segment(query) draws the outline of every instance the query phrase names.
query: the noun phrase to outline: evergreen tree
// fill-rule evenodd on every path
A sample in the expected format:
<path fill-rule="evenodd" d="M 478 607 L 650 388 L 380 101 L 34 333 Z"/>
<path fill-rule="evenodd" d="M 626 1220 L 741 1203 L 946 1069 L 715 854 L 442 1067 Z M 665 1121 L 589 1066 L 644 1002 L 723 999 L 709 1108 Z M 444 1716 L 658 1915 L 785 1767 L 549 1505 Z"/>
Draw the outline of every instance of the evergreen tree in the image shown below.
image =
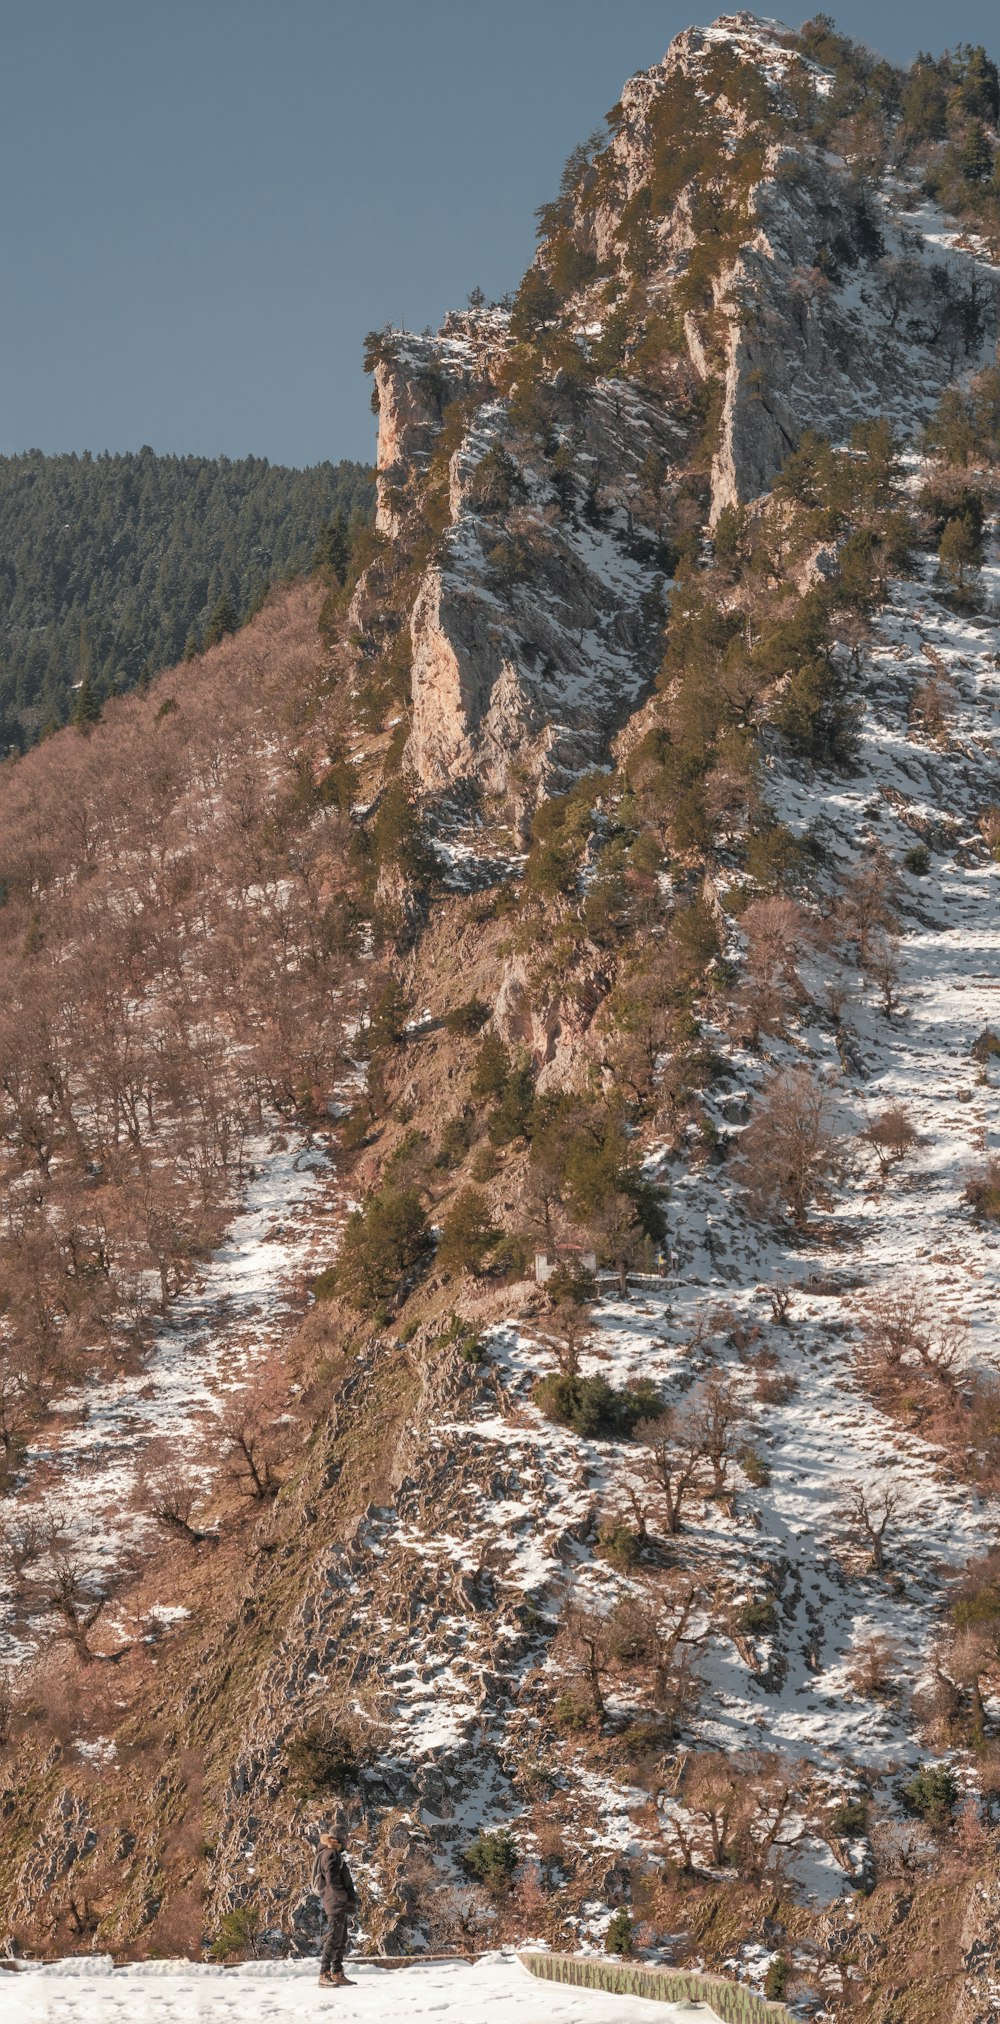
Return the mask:
<path fill-rule="evenodd" d="M 977 572 L 982 560 L 981 540 L 970 516 L 960 515 L 948 520 L 942 535 L 939 550 L 939 559 L 942 573 L 960 594 L 969 588 L 969 580 Z"/>
<path fill-rule="evenodd" d="M 224 592 L 218 599 L 210 615 L 204 634 L 204 647 L 208 649 L 220 643 L 223 637 L 236 631 L 239 625 L 239 619 L 229 596 Z"/>
<path fill-rule="evenodd" d="M 994 164 L 994 153 L 984 125 L 980 119 L 970 119 L 958 151 L 958 164 L 962 175 L 966 181 L 976 183 L 986 180 L 992 175 Z"/>
<path fill-rule="evenodd" d="M 511 331 L 517 339 L 530 341 L 535 338 L 555 319 L 559 305 L 556 292 L 546 275 L 536 266 L 527 270 L 518 292 L 511 318 Z"/>
<path fill-rule="evenodd" d="M 376 1313 L 394 1298 L 405 1275 L 421 1260 L 428 1246 L 428 1219 L 416 1189 L 387 1190 L 369 1197 L 363 1210 L 354 1212 L 347 1221 L 336 1271 L 336 1283 L 351 1305 L 361 1312 Z"/>
<path fill-rule="evenodd" d="M 966 111 L 995 125 L 1000 117 L 1000 74 L 995 63 L 990 59 L 982 46 L 977 46 L 969 51 L 961 89 L 961 104 Z"/>
<path fill-rule="evenodd" d="M 73 726 L 86 734 L 93 725 L 100 721 L 101 713 L 100 704 L 95 694 L 89 670 L 84 673 L 76 691 L 76 697 L 70 721 Z"/>
<path fill-rule="evenodd" d="M 322 528 L 314 552 L 314 567 L 328 571 L 340 586 L 344 583 L 350 558 L 351 544 L 347 516 L 342 506 Z"/>
<path fill-rule="evenodd" d="M 437 1261 L 442 1270 L 481 1274 L 490 1251 L 495 1248 L 501 1233 L 491 1222 L 486 1199 L 479 1190 L 470 1186 L 460 1190 L 443 1223 Z"/>

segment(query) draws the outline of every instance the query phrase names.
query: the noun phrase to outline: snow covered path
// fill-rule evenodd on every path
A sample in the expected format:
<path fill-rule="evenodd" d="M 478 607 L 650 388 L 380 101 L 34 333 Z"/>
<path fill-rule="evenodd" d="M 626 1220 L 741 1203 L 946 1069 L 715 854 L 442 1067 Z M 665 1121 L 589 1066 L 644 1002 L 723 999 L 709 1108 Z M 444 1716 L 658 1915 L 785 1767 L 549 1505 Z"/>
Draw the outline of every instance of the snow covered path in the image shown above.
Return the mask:
<path fill-rule="evenodd" d="M 0 1521 L 8 1504 L 23 1512 L 42 1489 L 46 1515 L 64 1519 L 94 1564 L 115 1564 L 123 1549 L 149 1535 L 150 1520 L 133 1507 L 136 1483 L 148 1458 L 165 1448 L 201 1474 L 207 1490 L 220 1463 L 218 1422 L 232 1392 L 242 1386 L 281 1342 L 304 1305 L 304 1280 L 328 1258 L 343 1206 L 326 1149 L 287 1128 L 251 1146 L 252 1175 L 220 1249 L 177 1297 L 133 1369 L 113 1380 L 102 1375 L 56 1399 L 44 1435 L 27 1453 L 27 1496 L 0 1500 Z M 0 1664 L 30 1657 L 30 1640 L 4 1629 L 4 1587 L 0 1581 Z"/>
<path fill-rule="evenodd" d="M 106 1957 L 73 1959 L 0 1978 L 0 2001 L 5 2024 L 157 2024 L 282 2024 L 322 2015 L 367 2020 L 367 2024 L 387 2024 L 404 2012 L 408 2019 L 434 2018 L 436 2024 L 474 2024 L 488 2016 L 492 2024 L 634 2024 L 643 2018 L 711 2023 L 716 2013 L 703 2004 L 664 2004 L 565 1987 L 535 1979 L 514 1958 L 495 1956 L 473 1965 L 440 1963 L 400 1970 L 353 1968 L 354 1988 L 327 1992 L 317 1986 L 315 1962 L 254 1963 L 227 1970 L 179 1961 L 151 1961 L 114 1970 Z"/>

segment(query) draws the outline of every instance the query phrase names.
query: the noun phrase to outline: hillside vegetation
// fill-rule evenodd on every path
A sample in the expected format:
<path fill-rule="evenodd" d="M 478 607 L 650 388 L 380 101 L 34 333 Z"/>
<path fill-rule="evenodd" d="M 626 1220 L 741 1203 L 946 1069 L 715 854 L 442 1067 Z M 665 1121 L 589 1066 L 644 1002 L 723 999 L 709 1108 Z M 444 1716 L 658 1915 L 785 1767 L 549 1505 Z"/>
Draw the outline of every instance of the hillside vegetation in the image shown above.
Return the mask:
<path fill-rule="evenodd" d="M 95 706 L 242 624 L 271 582 L 310 569 L 321 530 L 336 514 L 368 516 L 372 501 L 370 475 L 362 465 L 324 463 L 302 472 L 268 464 L 268 460 L 158 456 L 147 447 L 134 454 L 45 456 L 36 451 L 0 459 L 0 749 L 25 748 L 43 730 L 66 722 L 85 677 Z"/>

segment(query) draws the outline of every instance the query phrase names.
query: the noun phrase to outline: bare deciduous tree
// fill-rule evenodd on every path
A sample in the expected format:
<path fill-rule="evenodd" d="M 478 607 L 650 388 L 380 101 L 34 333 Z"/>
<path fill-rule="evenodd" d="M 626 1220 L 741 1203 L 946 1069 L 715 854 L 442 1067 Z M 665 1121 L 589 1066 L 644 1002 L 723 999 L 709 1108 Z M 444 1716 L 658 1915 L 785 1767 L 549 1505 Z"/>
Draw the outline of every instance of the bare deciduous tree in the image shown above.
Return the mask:
<path fill-rule="evenodd" d="M 257 1501 L 265 1501 L 275 1496 L 280 1486 L 275 1467 L 276 1459 L 273 1440 L 273 1413 L 269 1414 L 259 1394 L 239 1392 L 227 1407 L 221 1422 L 222 1436 L 229 1453 L 232 1479 L 244 1494 Z"/>
<path fill-rule="evenodd" d="M 801 1837 L 802 1825 L 794 1818 L 802 1794 L 797 1772 L 774 1756 L 752 1751 L 729 1756 L 717 1751 L 696 1751 L 686 1758 L 668 1828 L 682 1850 L 685 1868 L 695 1868 L 700 1850 L 703 1863 L 715 1867 L 735 1866 L 744 1874 L 757 1880 L 776 1868 L 782 1854 Z"/>
<path fill-rule="evenodd" d="M 621 1600 L 605 1621 L 605 1662 L 627 1675 L 638 1674 L 647 1678 L 653 1711 L 671 1731 L 675 1730 L 696 1694 L 697 1684 L 691 1666 L 691 1650 L 705 1640 L 709 1629 L 708 1600 L 704 1589 L 693 1579 L 677 1571 L 664 1580 L 644 1582 L 639 1589 Z"/>
<path fill-rule="evenodd" d="M 928 1295 L 920 1289 L 898 1292 L 884 1290 L 873 1295 L 867 1303 L 862 1318 L 863 1342 L 874 1369 L 891 1377 L 905 1366 L 915 1367 L 950 1391 L 969 1336 L 967 1326 L 960 1317 L 949 1315 L 938 1316 L 933 1312 Z"/>
<path fill-rule="evenodd" d="M 783 897 L 768 897 L 751 902 L 740 922 L 748 939 L 747 973 L 737 996 L 748 1046 L 759 1048 L 761 1035 L 783 1033 L 791 1006 L 802 1001 L 804 994 L 796 963 L 805 939 L 808 918 L 799 903 Z"/>
<path fill-rule="evenodd" d="M 845 1515 L 854 1528 L 860 1531 L 866 1541 L 871 1553 L 871 1567 L 881 1573 L 885 1566 L 885 1537 L 899 1504 L 899 1493 L 887 1488 L 879 1492 L 873 1492 L 860 1485 L 855 1484 L 848 1487 Z"/>
<path fill-rule="evenodd" d="M 915 1348 L 926 1329 L 925 1304 L 921 1294 L 910 1291 L 895 1292 L 884 1290 L 869 1297 L 862 1315 L 863 1340 L 870 1354 L 883 1366 L 892 1368 L 901 1364 L 905 1356 Z"/>
<path fill-rule="evenodd" d="M 675 1537 L 681 1530 L 684 1503 L 696 1479 L 701 1455 L 701 1442 L 693 1416 L 668 1412 L 653 1419 L 640 1422 L 635 1431 L 643 1480 L 655 1496 L 658 1513 L 667 1533 Z M 646 1528 L 644 1519 L 640 1529 L 644 1533 Z"/>
<path fill-rule="evenodd" d="M 876 934 L 893 935 L 898 929 L 897 906 L 901 888 L 900 876 L 884 851 L 877 851 L 874 856 L 844 881 L 841 898 L 840 914 L 850 938 L 857 943 L 860 966 L 866 969 Z"/>
<path fill-rule="evenodd" d="M 918 1134 L 904 1106 L 897 1105 L 891 1107 L 869 1122 L 860 1136 L 874 1152 L 882 1177 L 886 1177 L 892 1167 L 901 1163 L 918 1143 Z"/>
<path fill-rule="evenodd" d="M 714 1375 L 708 1379 L 697 1398 L 695 1423 L 701 1454 L 710 1468 L 712 1496 L 721 1497 L 726 1495 L 729 1464 L 736 1458 L 740 1443 L 738 1437 L 746 1426 L 746 1413 L 731 1385 L 720 1376 Z"/>
<path fill-rule="evenodd" d="M 606 1712 L 602 1683 L 608 1660 L 607 1625 L 605 1616 L 574 1604 L 565 1611 L 561 1626 L 561 1638 L 576 1668 L 585 1679 L 595 1715 L 601 1720 Z"/>
<path fill-rule="evenodd" d="M 848 1677 L 856 1691 L 867 1698 L 886 1700 L 894 1698 L 897 1692 L 903 1662 L 900 1648 L 891 1638 L 881 1633 L 872 1633 L 861 1637 L 854 1642 L 847 1656 Z"/>
<path fill-rule="evenodd" d="M 68 1641 L 81 1664 L 92 1664 L 96 1656 L 91 1643 L 91 1634 L 111 1602 L 119 1596 L 127 1576 L 126 1568 L 98 1568 L 88 1564 L 78 1550 L 68 1544 L 54 1549 L 47 1548 L 28 1584 L 26 1600 L 31 1613 L 56 1618 L 55 1639 Z"/>
<path fill-rule="evenodd" d="M 169 1532 L 193 1546 L 217 1542 L 218 1534 L 201 1528 L 194 1523 L 194 1513 L 204 1494 L 202 1483 L 193 1472 L 165 1461 L 158 1467 L 154 1463 L 141 1474 L 136 1486 L 135 1502 Z"/>
<path fill-rule="evenodd" d="M 813 1201 L 827 1202 L 830 1186 L 840 1167 L 840 1141 L 834 1125 L 831 1097 L 803 1067 L 777 1074 L 758 1101 L 750 1122 L 743 1132 L 736 1161 L 736 1173 L 746 1191 L 751 1212 L 760 1219 L 774 1214 L 779 1205 L 784 1205 L 796 1230 L 805 1230 Z"/>
<path fill-rule="evenodd" d="M 882 1011 L 887 1018 L 893 1017 L 900 1007 L 900 981 L 899 940 L 897 936 L 879 931 L 870 938 L 864 965 L 866 973 L 879 991 Z"/>
<path fill-rule="evenodd" d="M 792 1288 L 779 1280 L 769 1290 L 769 1303 L 775 1324 L 782 1327 L 787 1327 L 790 1321 L 793 1295 Z"/>

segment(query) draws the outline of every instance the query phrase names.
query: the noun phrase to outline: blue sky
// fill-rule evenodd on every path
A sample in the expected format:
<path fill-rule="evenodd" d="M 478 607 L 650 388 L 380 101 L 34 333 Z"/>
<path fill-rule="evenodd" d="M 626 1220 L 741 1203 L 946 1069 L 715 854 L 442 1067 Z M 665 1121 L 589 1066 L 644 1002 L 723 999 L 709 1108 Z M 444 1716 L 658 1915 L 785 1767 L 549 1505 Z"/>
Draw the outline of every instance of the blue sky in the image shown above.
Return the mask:
<path fill-rule="evenodd" d="M 477 284 L 494 296 L 515 285 L 533 252 L 533 209 L 553 193 L 565 154 L 599 122 L 628 73 L 659 58 L 677 29 L 713 14 L 651 0 L 281 0 L 39 0 L 0 0 L 0 171 L 5 200 L 0 221 L 0 451 L 127 448 L 261 455 L 290 464 L 372 454 L 373 426 L 359 355 L 365 331 L 388 320 L 433 326 Z M 839 25 L 898 61 L 962 40 L 1000 44 L 993 0 L 959 0 L 956 6 L 855 1 L 833 11 Z"/>

